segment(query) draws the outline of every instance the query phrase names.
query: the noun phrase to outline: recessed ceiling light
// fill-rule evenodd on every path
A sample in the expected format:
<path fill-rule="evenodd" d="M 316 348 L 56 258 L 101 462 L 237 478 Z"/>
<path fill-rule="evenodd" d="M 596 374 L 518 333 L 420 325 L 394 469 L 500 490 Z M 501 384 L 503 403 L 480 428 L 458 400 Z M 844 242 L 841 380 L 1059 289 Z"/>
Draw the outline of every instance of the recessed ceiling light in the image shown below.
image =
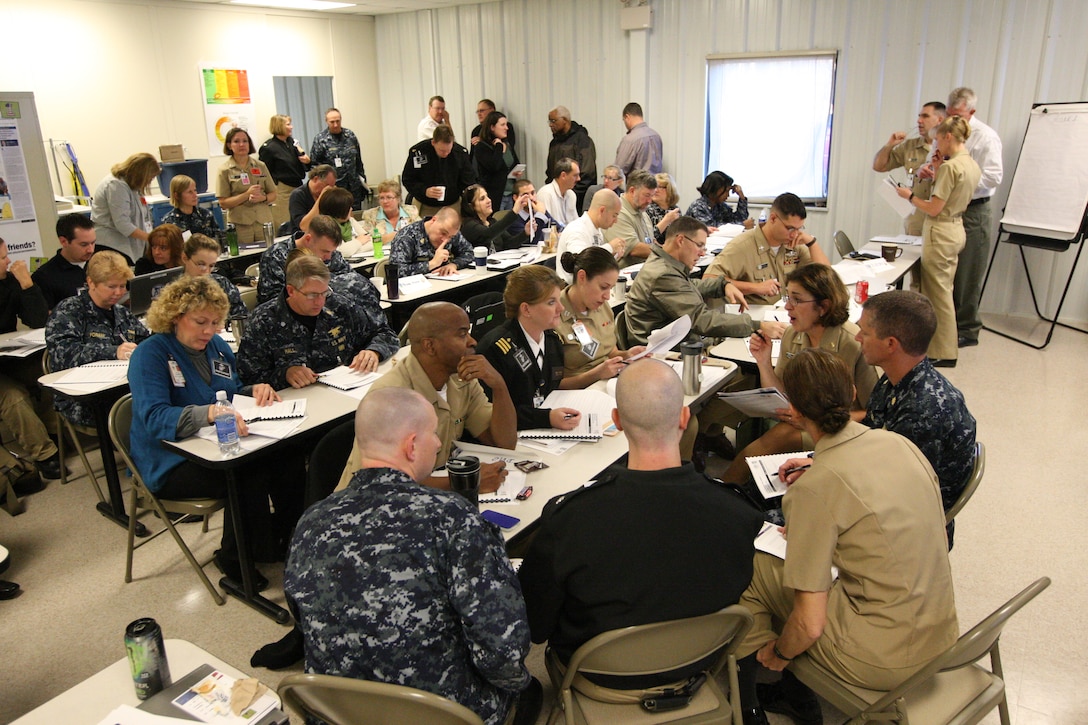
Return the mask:
<path fill-rule="evenodd" d="M 357 3 L 345 2 L 336 2 L 328 0 L 230 0 L 231 4 L 271 7 L 286 9 L 307 10 L 320 11 L 354 7 Z"/>

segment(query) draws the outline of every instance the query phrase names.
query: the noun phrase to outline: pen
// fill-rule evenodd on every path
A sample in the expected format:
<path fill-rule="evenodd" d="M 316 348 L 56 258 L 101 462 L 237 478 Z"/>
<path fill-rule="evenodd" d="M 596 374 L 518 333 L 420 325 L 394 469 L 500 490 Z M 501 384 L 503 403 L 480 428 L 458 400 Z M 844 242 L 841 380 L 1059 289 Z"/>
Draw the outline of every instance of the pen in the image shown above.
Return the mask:
<path fill-rule="evenodd" d="M 758 330 L 754 331 L 755 336 L 756 334 L 764 343 L 768 342 L 767 339 L 760 330 Z"/>
<path fill-rule="evenodd" d="M 573 414 L 569 413 L 567 413 L 569 414 L 564 414 L 564 420 L 568 420 L 573 418 L 580 414 L 576 413 Z"/>
<path fill-rule="evenodd" d="M 787 477 L 795 473 L 797 473 L 807 469 L 811 467 L 811 464 L 807 465 L 791 468 L 786 470 L 784 474 Z"/>

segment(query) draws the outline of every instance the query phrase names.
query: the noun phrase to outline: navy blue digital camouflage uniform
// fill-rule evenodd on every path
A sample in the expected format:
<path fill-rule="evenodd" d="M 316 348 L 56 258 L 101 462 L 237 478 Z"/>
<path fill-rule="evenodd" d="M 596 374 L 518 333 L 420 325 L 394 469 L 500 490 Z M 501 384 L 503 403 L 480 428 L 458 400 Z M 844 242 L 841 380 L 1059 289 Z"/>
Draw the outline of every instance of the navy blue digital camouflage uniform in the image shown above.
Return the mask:
<path fill-rule="evenodd" d="M 738 200 L 735 212 L 725 201 L 711 206 L 705 197 L 700 196 L 689 207 L 685 214 L 698 220 L 711 227 L 720 227 L 730 223 L 741 224 L 748 218 L 748 203 L 746 199 Z"/>
<path fill-rule="evenodd" d="M 244 384 L 268 383 L 278 390 L 288 387 L 286 375 L 289 366 L 305 366 L 318 373 L 351 363 L 356 354 L 364 349 L 373 349 L 383 360 L 396 350 L 384 338 L 376 341 L 366 338 L 366 331 L 359 325 L 351 303 L 336 293 L 328 295 L 324 307 L 316 317 L 313 333 L 293 315 L 288 306 L 285 294 L 256 308 L 251 316 L 240 345 L 237 360 L 239 375 Z"/>
<path fill-rule="evenodd" d="M 872 428 L 882 428 L 900 434 L 916 445 L 933 467 L 938 477 L 944 509 L 948 510 L 955 502 L 964 488 L 973 466 L 976 437 L 976 422 L 966 406 L 963 394 L 932 366 L 931 361 L 926 358 L 905 375 L 897 385 L 892 385 L 886 375 L 882 375 L 869 397 L 864 424 Z M 947 529 L 950 549 L 953 540 L 954 522 L 949 522 Z"/>
<path fill-rule="evenodd" d="M 60 301 L 52 311 L 46 325 L 46 339 L 52 370 L 56 371 L 104 360 L 116 360 L 117 349 L 122 342 L 140 342 L 150 336 L 150 332 L 127 308 L 118 304 L 110 310 L 99 308 L 91 299 L 87 289 L 82 289 L 74 296 Z M 55 407 L 69 420 L 80 425 L 93 426 L 95 422 L 91 409 L 59 394 L 55 399 Z"/>
<path fill-rule="evenodd" d="M 398 231 L 391 243 L 388 263 L 397 265 L 400 277 L 430 273 L 429 262 L 433 259 L 436 250 L 426 232 L 425 223 L 430 217 L 405 227 Z M 458 230 L 449 240 L 446 245 L 449 255 L 449 262 L 453 262 L 459 269 L 473 267 L 475 263 L 472 246 Z"/>
<path fill-rule="evenodd" d="M 228 315 L 230 319 L 246 318 L 248 315 L 248 311 L 236 286 L 232 281 L 225 277 L 216 273 L 213 273 L 209 276 L 217 283 L 227 296 L 230 306 Z"/>
<path fill-rule="evenodd" d="M 400 471 L 388 468 L 357 470 L 347 488 L 310 507 L 297 524 L 285 570 L 284 590 L 296 608 L 305 643 L 306 672 L 393 683 L 436 693 L 468 707 L 490 725 L 502 724 L 518 694 L 530 681 L 523 661 L 529 649 L 529 632 L 521 589 L 508 560 L 500 533 L 460 495 L 422 486 Z"/>
<path fill-rule="evenodd" d="M 262 253 L 259 264 L 258 289 L 257 297 L 258 303 L 262 304 L 276 298 L 284 291 L 286 284 L 286 262 L 289 252 L 296 247 L 295 240 L 290 238 L 275 243 Z M 355 273 L 338 250 L 334 250 L 326 265 L 333 276 L 342 274 Z"/>
<path fill-rule="evenodd" d="M 355 318 L 356 327 L 363 342 L 362 349 L 370 349 L 377 353 L 382 362 L 396 353 L 400 346 L 397 333 L 390 327 L 388 319 L 381 307 L 380 293 L 370 280 L 357 273 L 333 276 L 329 279 L 330 297 L 336 296 L 342 299 L 350 308 Z"/>
<path fill-rule="evenodd" d="M 354 208 L 360 208 L 364 193 L 360 176 L 366 178 L 364 165 L 361 156 L 360 144 L 356 136 L 351 130 L 343 128 L 341 134 L 335 136 L 326 127 L 314 137 L 310 153 L 311 167 L 326 164 L 334 167 L 337 177 L 336 186 L 350 190 L 354 199 Z M 340 166 L 335 163 L 338 157 L 341 162 Z"/>
<path fill-rule="evenodd" d="M 163 224 L 173 224 L 177 226 L 183 231 L 189 231 L 194 234 L 199 233 L 216 240 L 219 231 L 219 227 L 212 211 L 207 208 L 196 206 L 191 214 L 185 214 L 175 207 L 165 215 L 162 221 Z"/>

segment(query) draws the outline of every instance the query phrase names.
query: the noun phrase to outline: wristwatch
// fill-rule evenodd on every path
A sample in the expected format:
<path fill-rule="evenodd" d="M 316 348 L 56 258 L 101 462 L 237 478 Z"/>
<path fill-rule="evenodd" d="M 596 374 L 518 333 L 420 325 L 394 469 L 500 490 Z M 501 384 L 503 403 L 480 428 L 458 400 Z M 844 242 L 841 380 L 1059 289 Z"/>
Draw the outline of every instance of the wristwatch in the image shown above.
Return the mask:
<path fill-rule="evenodd" d="M 815 244 L 816 244 L 817 240 L 814 236 L 812 240 L 812 241 L 808 243 L 805 244 L 805 246 L 810 248 L 811 247 Z"/>

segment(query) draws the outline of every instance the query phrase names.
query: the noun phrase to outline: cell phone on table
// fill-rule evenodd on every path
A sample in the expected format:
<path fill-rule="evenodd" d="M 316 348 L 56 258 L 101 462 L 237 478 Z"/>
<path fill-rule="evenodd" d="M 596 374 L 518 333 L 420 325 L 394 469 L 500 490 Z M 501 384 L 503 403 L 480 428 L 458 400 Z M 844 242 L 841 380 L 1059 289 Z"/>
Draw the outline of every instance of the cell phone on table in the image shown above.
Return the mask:
<path fill-rule="evenodd" d="M 521 519 L 492 510 L 485 510 L 480 513 L 484 519 L 498 526 L 503 529 L 511 529 L 519 523 Z"/>
<path fill-rule="evenodd" d="M 848 258 L 857 260 L 858 259 L 863 259 L 870 260 L 879 258 L 879 255 L 874 254 L 867 252 L 855 251 L 848 254 Z"/>

